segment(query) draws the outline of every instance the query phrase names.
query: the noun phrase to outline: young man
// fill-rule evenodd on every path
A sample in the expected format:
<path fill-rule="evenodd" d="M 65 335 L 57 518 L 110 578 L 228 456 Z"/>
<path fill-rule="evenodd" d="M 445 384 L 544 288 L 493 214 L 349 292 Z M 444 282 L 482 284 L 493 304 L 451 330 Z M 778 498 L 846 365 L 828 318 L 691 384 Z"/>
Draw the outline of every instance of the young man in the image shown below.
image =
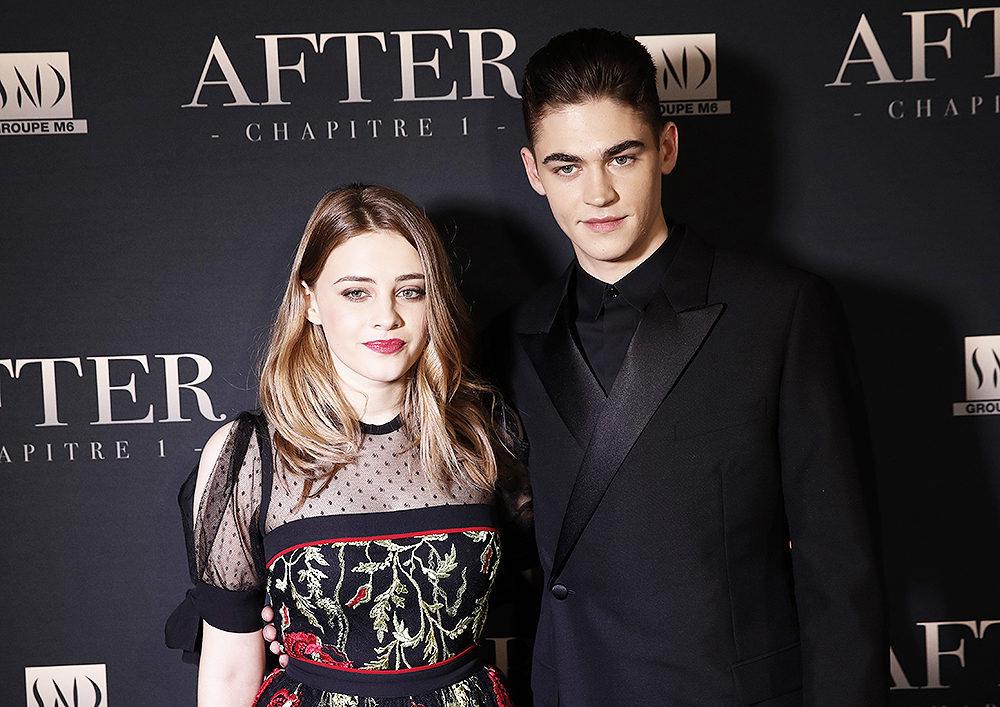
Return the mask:
<path fill-rule="evenodd" d="M 577 258 L 563 276 L 516 308 L 504 343 L 491 345 L 510 401 L 518 410 L 528 437 L 538 549 L 547 581 L 535 644 L 532 683 L 536 707 L 601 705 L 798 706 L 858 707 L 885 703 L 886 656 L 879 575 L 866 490 L 873 481 L 862 404 L 846 328 L 832 288 L 813 275 L 714 249 L 682 226 L 667 222 L 660 206 L 661 179 L 677 161 L 678 129 L 661 122 L 652 61 L 641 44 L 605 30 L 579 30 L 555 38 L 529 60 L 521 92 L 529 145 L 521 152 L 528 181 L 548 201 L 556 221 L 572 243 Z"/>

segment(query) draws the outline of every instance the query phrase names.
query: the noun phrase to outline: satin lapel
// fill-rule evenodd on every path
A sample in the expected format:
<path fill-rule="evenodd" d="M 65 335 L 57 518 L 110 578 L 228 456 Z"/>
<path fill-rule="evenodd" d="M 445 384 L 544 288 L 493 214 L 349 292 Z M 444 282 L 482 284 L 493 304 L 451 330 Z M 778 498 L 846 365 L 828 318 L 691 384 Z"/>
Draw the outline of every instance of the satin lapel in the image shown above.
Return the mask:
<path fill-rule="evenodd" d="M 711 330 L 724 308 L 724 304 L 713 304 L 677 313 L 673 311 L 665 295 L 661 291 L 650 303 L 640 322 L 612 391 L 598 417 L 590 444 L 587 448 L 569 503 L 561 530 L 550 577 L 550 585 L 559 576 L 570 553 L 628 453 L 660 404 L 674 385 Z"/>
<path fill-rule="evenodd" d="M 525 350 L 530 358 L 549 397 L 565 424 L 582 448 L 586 448 L 591 438 L 599 414 L 607 399 L 572 337 L 567 309 L 564 302 L 554 320 L 550 331 L 543 333 L 523 333 L 519 335 Z"/>

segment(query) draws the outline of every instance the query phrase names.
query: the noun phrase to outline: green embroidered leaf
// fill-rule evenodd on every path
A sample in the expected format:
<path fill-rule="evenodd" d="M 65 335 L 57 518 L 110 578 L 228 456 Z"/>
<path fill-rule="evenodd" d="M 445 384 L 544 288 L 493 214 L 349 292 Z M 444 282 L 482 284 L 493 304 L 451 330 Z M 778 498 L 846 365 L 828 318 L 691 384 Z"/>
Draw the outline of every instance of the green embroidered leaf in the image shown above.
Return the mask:
<path fill-rule="evenodd" d="M 366 562 L 367 563 L 362 563 L 352 568 L 352 572 L 367 574 L 372 574 L 386 567 L 386 563 Z"/>
<path fill-rule="evenodd" d="M 312 610 L 311 606 L 304 602 L 295 601 L 297 608 L 308 621 L 309 623 L 322 631 L 323 627 L 318 620 Z"/>
<path fill-rule="evenodd" d="M 311 585 L 314 584 L 319 584 L 322 580 L 327 578 L 326 574 L 318 570 L 311 568 L 303 569 L 298 571 L 298 578 L 300 582 L 304 581 Z"/>
<path fill-rule="evenodd" d="M 425 645 L 423 655 L 424 660 L 430 663 L 434 663 L 438 662 L 440 653 L 437 639 L 432 632 L 429 632 L 428 639 Z"/>
<path fill-rule="evenodd" d="M 359 700 L 366 699 L 355 696 L 337 693 L 324 692 L 317 707 L 361 707 Z M 364 707 L 368 707 L 367 700 Z"/>
<path fill-rule="evenodd" d="M 392 643 L 382 646 L 376 647 L 375 651 L 377 658 L 364 664 L 364 669 L 377 670 L 384 670 L 389 669 L 389 658 L 395 647 Z"/>
<path fill-rule="evenodd" d="M 312 562 L 325 566 L 330 566 L 323 555 L 321 547 L 317 546 L 306 546 L 302 551 L 305 562 L 307 565 Z"/>
<path fill-rule="evenodd" d="M 392 587 L 390 589 L 380 594 L 375 598 L 375 602 L 369 614 L 374 621 L 373 625 L 377 633 L 378 641 L 381 643 L 384 639 L 385 634 L 388 630 L 388 623 L 390 612 L 390 602 L 392 595 Z"/>
<path fill-rule="evenodd" d="M 339 602 L 334 601 L 326 597 L 321 597 L 316 600 L 317 606 L 325 611 L 334 621 L 340 613 L 340 606 Z"/>
<path fill-rule="evenodd" d="M 419 643 L 420 636 L 419 632 L 415 637 L 411 635 L 403 622 L 399 618 L 394 616 L 393 621 L 394 625 L 393 636 L 404 648 L 411 648 L 415 646 Z"/>
<path fill-rule="evenodd" d="M 457 559 L 457 553 L 454 544 L 452 544 L 449 552 L 438 564 L 436 568 L 431 569 L 429 568 L 425 569 L 425 572 L 432 581 L 448 577 L 452 571 L 458 567 Z"/>
<path fill-rule="evenodd" d="M 463 567 L 461 573 L 462 581 L 456 593 L 454 602 L 447 607 L 447 612 L 450 616 L 455 617 L 461 605 L 467 586 L 467 577 L 466 575 L 467 567 Z"/>

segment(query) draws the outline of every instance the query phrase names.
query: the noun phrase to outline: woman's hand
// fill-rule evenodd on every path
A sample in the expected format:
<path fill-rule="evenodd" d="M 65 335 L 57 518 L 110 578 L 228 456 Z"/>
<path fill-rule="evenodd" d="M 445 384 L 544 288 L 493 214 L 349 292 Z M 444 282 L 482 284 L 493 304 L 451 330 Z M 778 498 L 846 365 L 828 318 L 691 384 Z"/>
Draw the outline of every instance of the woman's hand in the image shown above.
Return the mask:
<path fill-rule="evenodd" d="M 262 631 L 262 635 L 265 642 L 269 642 L 269 648 L 271 652 L 279 656 L 278 660 L 281 667 L 286 668 L 289 660 L 284 651 L 283 643 L 278 640 L 277 629 L 273 624 L 274 618 L 274 611 L 270 605 L 265 605 L 261 613 L 263 619 L 265 623 Z"/>

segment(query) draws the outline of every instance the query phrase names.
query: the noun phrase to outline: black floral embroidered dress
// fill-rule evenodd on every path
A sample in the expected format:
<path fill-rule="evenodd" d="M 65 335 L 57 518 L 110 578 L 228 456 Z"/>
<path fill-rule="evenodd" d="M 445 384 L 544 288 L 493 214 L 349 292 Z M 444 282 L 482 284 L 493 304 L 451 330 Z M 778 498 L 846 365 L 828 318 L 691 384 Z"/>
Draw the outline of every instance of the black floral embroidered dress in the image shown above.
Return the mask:
<path fill-rule="evenodd" d="M 255 630 L 267 591 L 290 663 L 286 670 L 277 670 L 266 678 L 255 703 L 260 707 L 443 707 L 476 706 L 503 707 L 510 704 L 496 670 L 481 663 L 475 648 L 486 617 L 488 596 L 497 569 L 500 545 L 490 493 L 458 488 L 451 495 L 437 492 L 421 469 L 419 454 L 397 422 L 368 427 L 357 464 L 340 470 L 328 486 L 299 507 L 300 479 L 272 471 L 269 429 L 261 415 L 244 413 L 235 424 L 198 509 L 194 548 L 199 580 L 192 594 L 197 612 L 213 625 L 232 631 Z"/>

